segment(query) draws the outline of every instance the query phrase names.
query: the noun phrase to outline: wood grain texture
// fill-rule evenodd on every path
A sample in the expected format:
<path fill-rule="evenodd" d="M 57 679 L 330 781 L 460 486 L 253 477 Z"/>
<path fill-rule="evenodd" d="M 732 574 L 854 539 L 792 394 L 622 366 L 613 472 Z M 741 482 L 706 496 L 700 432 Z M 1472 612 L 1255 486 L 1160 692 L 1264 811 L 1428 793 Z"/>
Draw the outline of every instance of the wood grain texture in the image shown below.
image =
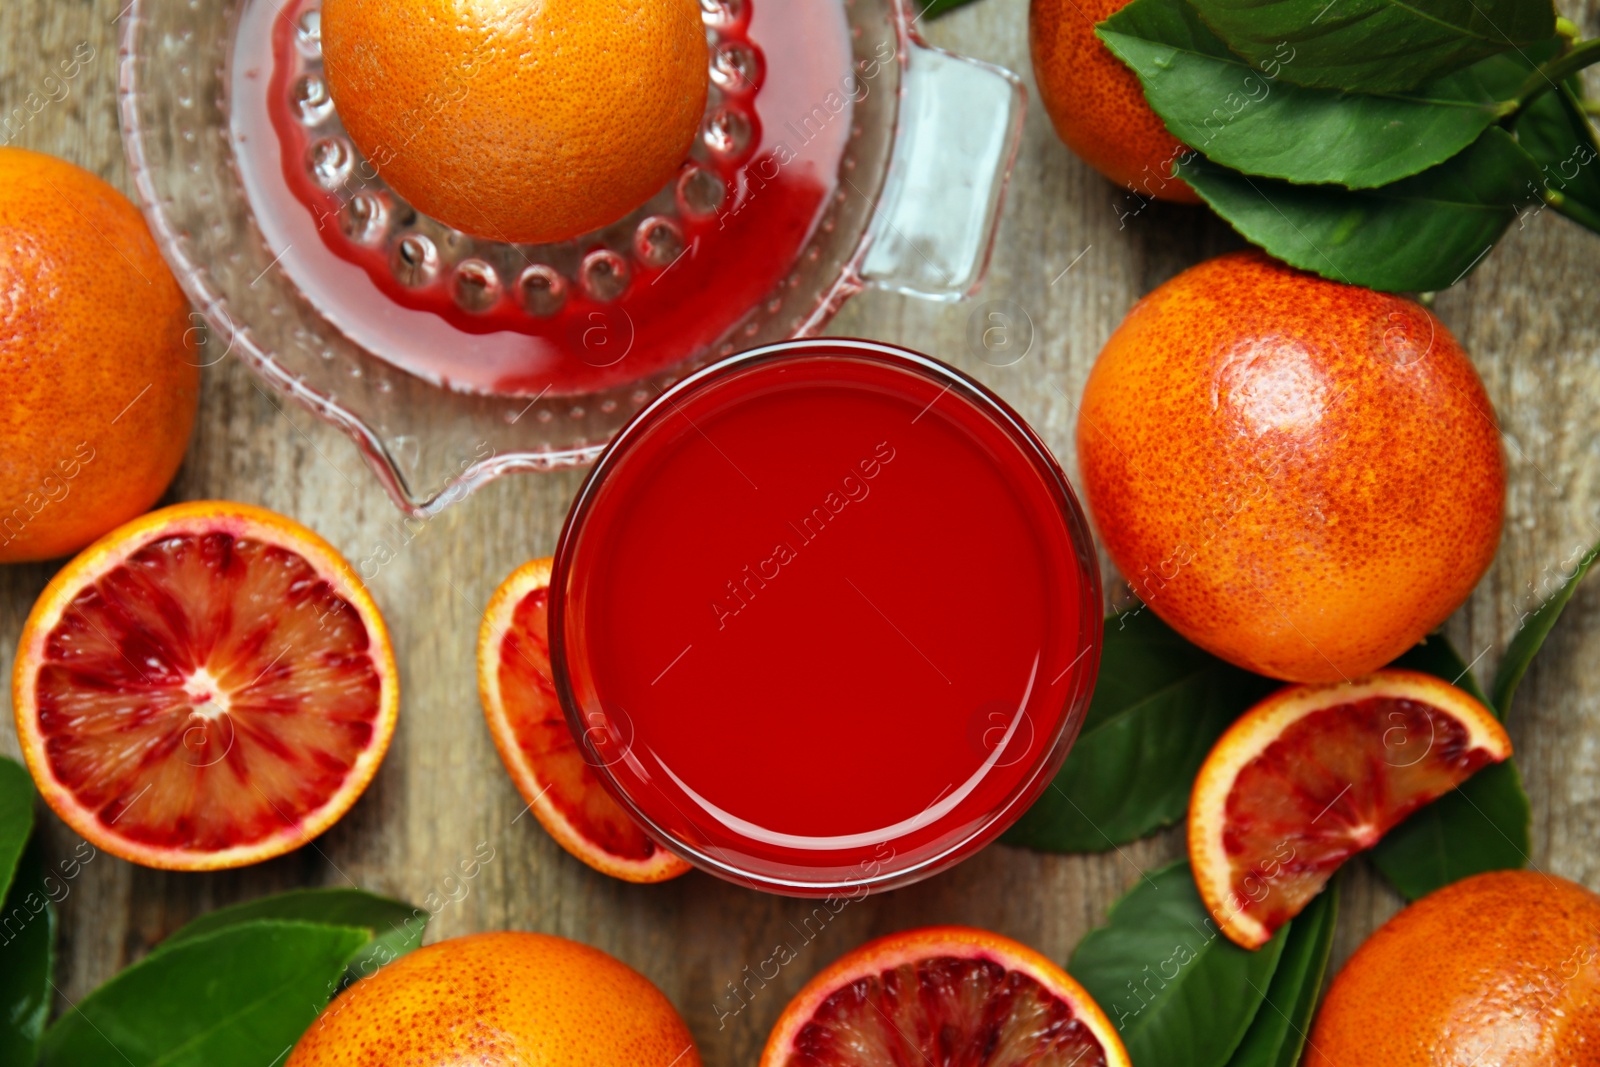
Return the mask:
<path fill-rule="evenodd" d="M 532 820 L 499 764 L 479 711 L 472 664 L 478 618 L 497 582 L 527 558 L 549 553 L 580 474 L 506 478 L 420 527 L 406 527 L 343 436 L 264 391 L 242 365 L 229 359 L 206 372 L 200 425 L 170 499 L 230 497 L 297 515 L 357 561 L 389 554 L 370 585 L 392 628 L 404 686 L 401 725 L 382 772 L 352 813 L 314 845 L 263 866 L 213 875 L 161 874 L 102 855 L 83 868 L 63 906 L 59 1008 L 75 1001 L 192 916 L 219 905 L 294 886 L 354 884 L 438 907 L 430 939 L 490 928 L 538 929 L 574 937 L 614 953 L 650 976 L 683 1011 L 711 1067 L 753 1062 L 785 1001 L 816 970 L 871 935 L 930 922 L 966 922 L 1011 935 L 1062 961 L 1140 871 L 1181 853 L 1176 831 L 1100 856 L 1045 856 L 997 845 L 928 883 L 849 905 L 823 923 L 808 903 L 753 894 L 697 873 L 662 887 L 632 887 L 597 876 L 561 851 Z M 1027 128 L 988 285 L 977 301 L 940 306 L 872 292 L 853 300 L 835 322 L 836 333 L 892 340 L 969 369 L 1012 401 L 1074 472 L 1074 404 L 1097 351 L 1135 299 L 1181 269 L 1240 242 L 1203 210 L 1155 204 L 1128 218 L 1121 193 L 1075 160 L 1053 136 L 1032 87 Z M 1600 239 L 1547 212 L 1513 232 L 1471 279 L 1438 299 L 1437 309 L 1476 360 L 1504 423 L 1511 475 L 1509 518 L 1498 559 L 1476 594 L 1450 623 L 1450 634 L 1487 678 L 1540 582 L 1575 549 L 1600 540 L 1600 306 L 1593 294 Z M 1582 590 L 1521 690 L 1511 728 L 1534 807 L 1535 865 L 1600 888 L 1600 585 Z M 83 41 L 96 53 L 75 80 L 18 128 L 11 142 L 63 156 L 128 189 L 115 106 L 115 0 L 9 0 L 0 6 L 0 118 L 50 92 L 44 78 Z M 932 41 L 1026 72 L 1026 0 L 985 0 L 925 26 Z M 1023 308 L 1033 335 L 1027 355 L 1009 367 L 992 367 L 967 345 L 968 320 L 1001 299 Z M 1342 960 L 1399 901 L 1359 862 L 1348 883 L 1335 954 Z M 0 669 L 8 675 L 21 623 L 52 567 L 0 567 Z M 769 982 L 748 976 L 783 941 L 798 957 Z M 44 835 L 51 854 L 69 854 L 76 837 L 45 812 Z M 494 858 L 466 882 L 456 867 L 486 842 Z M 1581 18 L 1588 35 L 1600 31 L 1600 3 L 1587 0 Z M 10 727 L 0 730 L 0 752 L 17 753 Z"/>

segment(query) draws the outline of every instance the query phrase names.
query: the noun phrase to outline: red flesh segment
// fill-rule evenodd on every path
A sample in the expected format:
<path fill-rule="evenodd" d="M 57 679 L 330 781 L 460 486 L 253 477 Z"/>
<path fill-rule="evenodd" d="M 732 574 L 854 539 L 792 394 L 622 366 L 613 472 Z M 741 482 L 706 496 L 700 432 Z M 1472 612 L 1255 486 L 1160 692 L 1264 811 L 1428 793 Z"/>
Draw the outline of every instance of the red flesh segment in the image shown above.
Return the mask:
<path fill-rule="evenodd" d="M 529 593 L 514 609 L 512 623 L 506 632 L 500 649 L 499 680 L 503 712 L 521 751 L 534 770 L 545 798 L 593 845 L 611 855 L 630 861 L 650 860 L 661 848 L 640 829 L 587 765 L 571 733 L 553 686 L 548 639 L 548 589 L 539 589 Z"/>
<path fill-rule="evenodd" d="M 796 1036 L 785 1067 L 1019 1067 L 1104 1067 L 1107 1058 L 1096 1036 L 1075 1015 L 1070 1004 L 1056 997 L 1035 979 L 987 959 L 936 957 L 905 963 L 891 970 L 858 979 L 830 995 Z"/>
<path fill-rule="evenodd" d="M 1487 750 L 1470 748 L 1468 732 L 1458 720 L 1426 704 L 1404 699 L 1378 697 L 1321 709 L 1293 723 L 1254 760 L 1241 769 L 1228 796 L 1223 843 L 1230 860 L 1231 906 L 1260 920 L 1270 932 L 1299 912 L 1349 856 L 1368 848 L 1418 808 L 1455 788 L 1473 773 L 1494 760 Z"/>
<path fill-rule="evenodd" d="M 380 711 L 381 683 L 369 649 L 369 635 L 358 613 L 297 552 L 223 533 L 175 535 L 146 545 L 77 596 L 48 636 L 37 682 L 38 719 L 52 772 L 86 809 L 118 835 L 147 845 L 204 852 L 248 844 L 300 823 L 338 790 L 369 743 Z"/>

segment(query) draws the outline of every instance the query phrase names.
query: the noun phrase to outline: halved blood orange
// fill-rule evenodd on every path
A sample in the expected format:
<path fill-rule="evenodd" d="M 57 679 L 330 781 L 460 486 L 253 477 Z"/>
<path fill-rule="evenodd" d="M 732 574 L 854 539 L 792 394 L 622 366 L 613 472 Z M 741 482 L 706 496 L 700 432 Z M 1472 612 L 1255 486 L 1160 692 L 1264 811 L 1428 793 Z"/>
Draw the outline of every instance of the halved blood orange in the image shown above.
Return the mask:
<path fill-rule="evenodd" d="M 650 838 L 605 788 L 586 761 L 572 735 L 554 689 L 549 656 L 548 593 L 552 562 L 549 558 L 528 562 L 511 574 L 495 592 L 481 622 L 478 646 L 479 691 L 490 732 L 511 778 L 536 818 L 564 849 L 597 871 L 631 882 L 652 884 L 686 874 L 691 865 Z"/>
<path fill-rule="evenodd" d="M 385 624 L 358 577 L 332 546 L 297 522 L 264 509 L 231 502 L 189 502 L 153 512 L 111 531 L 58 572 L 33 607 L 20 641 L 13 676 L 14 713 L 22 751 L 40 792 L 60 817 L 87 840 L 113 854 L 155 868 L 198 870 L 241 866 L 285 853 L 325 831 L 355 802 L 377 770 L 394 731 L 398 704 L 397 674 Z"/>
<path fill-rule="evenodd" d="M 1331 875 L 1350 856 L 1369 847 L 1418 808 L 1453 789 L 1482 767 L 1509 758 L 1512 745 L 1503 727 L 1485 707 L 1466 692 L 1430 675 L 1404 670 L 1382 670 L 1355 682 L 1286 687 L 1250 709 L 1221 737 L 1202 766 L 1192 792 L 1188 824 L 1190 859 L 1200 893 L 1213 918 L 1231 939 L 1246 948 L 1257 948 L 1319 893 Z"/>
<path fill-rule="evenodd" d="M 948 925 L 893 934 L 856 948 L 815 976 L 786 1007 L 763 1052 L 760 1067 L 920 1067 L 927 1064 L 981 1067 L 1126 1067 L 1131 1063 L 1113 1025 L 1087 992 L 1057 965 L 1026 946 L 995 933 Z"/>

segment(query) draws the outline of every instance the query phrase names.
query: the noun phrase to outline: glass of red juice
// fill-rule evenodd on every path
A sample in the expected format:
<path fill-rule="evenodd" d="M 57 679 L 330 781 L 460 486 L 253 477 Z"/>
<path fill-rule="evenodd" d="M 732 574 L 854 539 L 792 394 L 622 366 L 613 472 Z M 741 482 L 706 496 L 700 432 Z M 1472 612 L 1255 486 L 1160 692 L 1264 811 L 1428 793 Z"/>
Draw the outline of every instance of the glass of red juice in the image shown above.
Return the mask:
<path fill-rule="evenodd" d="M 1102 594 L 1088 525 L 1057 462 L 1025 422 L 985 388 L 945 364 L 901 348 L 855 340 L 816 339 L 781 343 L 725 359 L 678 383 L 634 418 L 600 458 L 574 503 L 557 550 L 550 620 L 554 679 L 574 735 L 606 785 L 653 837 L 706 871 L 754 888 L 796 895 L 839 895 L 905 884 L 944 869 L 996 838 L 1050 784 L 1079 728 L 1098 669 Z"/>

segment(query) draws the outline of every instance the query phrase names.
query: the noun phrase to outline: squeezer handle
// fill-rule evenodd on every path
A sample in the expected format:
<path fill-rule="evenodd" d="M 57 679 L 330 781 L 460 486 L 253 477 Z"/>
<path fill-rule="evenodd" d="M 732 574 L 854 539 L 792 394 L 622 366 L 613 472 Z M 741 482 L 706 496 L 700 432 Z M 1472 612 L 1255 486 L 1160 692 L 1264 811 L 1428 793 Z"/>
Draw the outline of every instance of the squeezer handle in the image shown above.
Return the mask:
<path fill-rule="evenodd" d="M 1021 137 L 1027 93 L 1020 78 L 1006 69 L 929 46 L 912 35 L 905 57 L 897 135 L 886 180 L 868 232 L 868 249 L 860 272 L 863 281 L 875 287 L 934 300 L 955 300 L 971 294 L 981 285 L 991 253 L 1003 198 Z"/>

